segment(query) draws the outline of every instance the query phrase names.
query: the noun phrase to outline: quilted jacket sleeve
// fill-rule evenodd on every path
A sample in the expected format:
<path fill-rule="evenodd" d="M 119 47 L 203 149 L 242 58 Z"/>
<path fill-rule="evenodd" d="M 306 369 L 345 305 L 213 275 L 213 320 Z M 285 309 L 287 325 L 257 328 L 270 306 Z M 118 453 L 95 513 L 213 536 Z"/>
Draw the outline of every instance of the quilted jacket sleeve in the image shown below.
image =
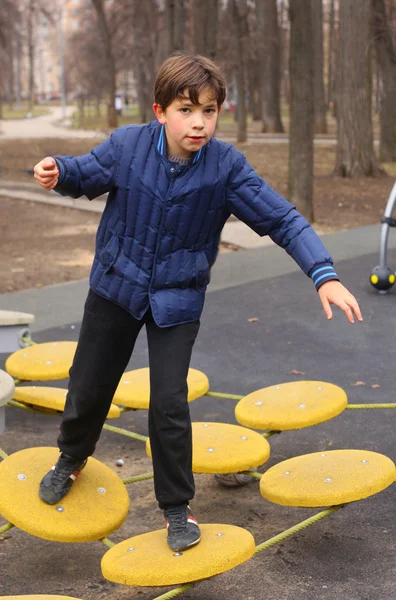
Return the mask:
<path fill-rule="evenodd" d="M 295 207 L 273 190 L 254 170 L 249 164 L 243 154 L 233 149 L 227 197 L 230 211 L 238 218 L 244 222 L 260 236 L 269 235 L 272 240 L 290 255 L 307 275 L 312 276 L 318 267 L 326 267 L 325 271 L 330 275 L 324 279 L 339 279 L 332 268 L 333 261 L 330 255 L 313 229 L 304 217 L 297 211 Z"/>
<path fill-rule="evenodd" d="M 120 130 L 116 130 L 108 139 L 96 147 L 89 153 L 74 158 L 70 157 L 55 157 L 59 170 L 60 176 L 55 191 L 64 196 L 69 196 L 75 198 L 85 195 L 91 200 L 98 196 L 107 192 L 115 185 L 115 175 L 120 152 Z"/>

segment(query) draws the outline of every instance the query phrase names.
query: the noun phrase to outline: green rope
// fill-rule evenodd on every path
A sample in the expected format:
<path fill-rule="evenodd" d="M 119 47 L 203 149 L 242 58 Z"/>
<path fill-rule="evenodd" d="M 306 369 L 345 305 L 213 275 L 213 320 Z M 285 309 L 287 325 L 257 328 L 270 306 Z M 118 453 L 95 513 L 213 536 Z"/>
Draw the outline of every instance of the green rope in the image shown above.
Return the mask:
<path fill-rule="evenodd" d="M 396 408 L 396 403 L 379 403 L 375 404 L 348 404 L 345 409 L 385 409 Z"/>
<path fill-rule="evenodd" d="M 7 404 L 21 409 L 26 410 L 30 412 L 38 412 L 36 410 L 24 404 L 14 400 L 10 400 Z"/>
<path fill-rule="evenodd" d="M 147 441 L 148 437 L 120 428 L 106 424 L 102 428 L 117 433 L 145 442 Z"/>
<path fill-rule="evenodd" d="M 115 546 L 116 544 L 112 541 L 106 537 L 102 537 L 104 538 L 100 538 L 99 541 L 100 541 L 109 548 L 111 548 Z"/>
<path fill-rule="evenodd" d="M 0 458 L 3 460 L 7 458 L 8 456 L 0 447 Z"/>
<path fill-rule="evenodd" d="M 242 471 L 237 474 L 241 473 L 239 474 L 247 475 L 251 477 L 259 480 L 262 478 L 263 474 L 253 471 Z"/>
<path fill-rule="evenodd" d="M 311 517 L 288 529 L 276 536 L 271 538 L 263 543 L 256 546 L 255 554 L 259 553 L 284 540 L 296 533 L 309 526 L 313 524 L 343 507 L 343 505 L 339 505 L 337 506 L 333 506 Z"/>
<path fill-rule="evenodd" d="M 275 430 L 273 431 L 264 432 L 261 437 L 268 438 L 272 436 L 275 435 L 282 433 L 282 431 Z"/>
<path fill-rule="evenodd" d="M 117 405 L 121 413 L 129 412 L 138 410 L 138 409 L 127 407 L 119 406 Z"/>
<path fill-rule="evenodd" d="M 148 473 L 140 475 L 136 476 L 133 476 L 129 478 L 122 480 L 125 485 L 141 481 L 146 480 L 153 478 L 154 474 L 152 473 Z"/>
<path fill-rule="evenodd" d="M 4 533 L 10 529 L 14 527 L 15 526 L 11 523 L 6 523 L 4 526 L 0 527 L 0 535 Z"/>
<path fill-rule="evenodd" d="M 32 346 L 35 345 L 36 345 L 36 341 L 35 343 L 32 339 L 25 337 L 23 337 L 21 338 L 24 343 Z"/>
<path fill-rule="evenodd" d="M 176 596 L 181 594 L 193 587 L 193 583 L 189 583 L 181 586 L 161 595 L 162 596 L 158 596 L 153 600 L 167 600 L 176 597 Z"/>
<path fill-rule="evenodd" d="M 209 392 L 209 391 L 204 395 L 208 396 L 220 398 L 222 398 L 234 400 L 240 400 L 244 398 L 246 396 L 242 396 L 236 395 L 223 393 L 213 392 Z"/>

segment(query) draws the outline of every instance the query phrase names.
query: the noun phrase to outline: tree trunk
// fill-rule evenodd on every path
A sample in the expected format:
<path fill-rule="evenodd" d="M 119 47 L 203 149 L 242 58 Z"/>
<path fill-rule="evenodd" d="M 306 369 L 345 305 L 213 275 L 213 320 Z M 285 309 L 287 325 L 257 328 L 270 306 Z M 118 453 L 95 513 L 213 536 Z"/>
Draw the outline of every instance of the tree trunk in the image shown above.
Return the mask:
<path fill-rule="evenodd" d="M 305 11 L 306 0 L 290 0 L 290 22 L 291 20 L 289 69 L 290 75 L 290 132 L 289 155 L 289 200 L 311 223 L 314 219 L 313 204 L 313 63 L 312 43 L 313 39 L 311 11 Z"/>
<path fill-rule="evenodd" d="M 96 95 L 95 98 L 95 115 L 98 119 L 100 116 L 100 109 L 101 97 L 100 95 Z"/>
<path fill-rule="evenodd" d="M 318 134 L 327 134 L 326 112 L 324 91 L 323 72 L 323 7 L 322 0 L 311 0 L 312 21 L 313 39 L 314 85 L 314 131 Z"/>
<path fill-rule="evenodd" d="M 166 0 L 165 4 L 166 20 L 168 35 L 168 53 L 171 54 L 178 52 L 182 52 L 184 48 L 185 13 L 185 0 Z"/>
<path fill-rule="evenodd" d="M 28 112 L 32 112 L 33 108 L 34 100 L 34 70 L 35 66 L 34 61 L 34 50 L 33 27 L 33 16 L 35 11 L 34 0 L 30 0 L 29 4 L 27 28 L 28 46 L 29 72 L 29 87 L 28 108 Z"/>
<path fill-rule="evenodd" d="M 359 11 L 354 0 L 343 0 L 340 4 L 339 23 L 339 55 L 337 95 L 337 154 L 334 174 L 344 177 L 373 176 L 378 175 L 379 171 L 373 145 L 373 137 L 371 103 L 370 34 L 369 24 L 371 0 L 359 0 Z"/>
<path fill-rule="evenodd" d="M 374 38 L 377 64 L 377 73 L 379 77 L 379 90 L 380 94 L 379 101 L 380 129 L 380 160 L 386 162 L 391 162 L 396 161 L 396 49 L 393 41 L 390 23 L 387 18 L 384 0 L 372 0 L 372 29 Z"/>
<path fill-rule="evenodd" d="M 230 5 L 233 23 L 235 30 L 235 46 L 237 66 L 236 71 L 236 77 L 238 98 L 237 113 L 237 142 L 245 142 L 247 139 L 247 116 L 245 95 L 246 95 L 245 73 L 246 59 L 247 32 L 248 32 L 247 17 L 247 7 L 246 0 L 230 0 Z"/>
<path fill-rule="evenodd" d="M 335 85 L 334 87 L 335 65 L 335 8 L 334 4 L 335 0 L 330 0 L 329 17 L 329 27 L 328 50 L 327 65 L 328 63 L 327 72 L 327 98 L 326 100 L 327 106 L 328 111 L 332 105 L 334 101 L 334 93 Z"/>
<path fill-rule="evenodd" d="M 249 100 L 249 112 L 252 116 L 253 121 L 262 121 L 262 106 L 260 85 L 261 81 L 261 71 L 260 67 L 261 61 L 258 59 L 250 58 L 248 68 L 248 78 Z"/>
<path fill-rule="evenodd" d="M 16 106 L 19 110 L 22 106 L 21 83 L 21 42 L 20 23 L 18 22 L 15 26 L 15 35 L 16 53 L 15 51 L 16 59 L 16 70 L 15 74 L 16 86 Z"/>
<path fill-rule="evenodd" d="M 281 121 L 280 104 L 281 54 L 281 43 L 280 30 L 278 20 L 277 0 L 256 0 L 256 15 L 259 34 L 262 41 L 262 65 L 261 92 L 263 104 L 263 132 L 285 132 Z"/>
<path fill-rule="evenodd" d="M 107 65 L 107 69 L 109 82 L 109 94 L 107 115 L 109 128 L 116 128 L 118 124 L 118 118 L 115 107 L 116 85 L 116 70 L 113 52 L 111 35 L 108 26 L 104 9 L 103 0 L 92 0 L 93 5 L 97 14 L 99 29 L 103 40 L 105 57 Z"/>
<path fill-rule="evenodd" d="M 156 68 L 156 50 L 157 42 L 156 35 L 157 13 L 157 6 L 155 0 L 147 0 L 143 6 L 135 0 L 133 16 L 134 40 L 134 48 L 136 56 L 135 67 L 135 74 L 137 81 L 137 90 L 140 116 L 141 122 L 148 122 L 153 116 L 152 108 L 153 100 L 152 94 L 154 87 Z"/>
<path fill-rule="evenodd" d="M 194 48 L 196 54 L 207 56 L 212 60 L 216 60 L 217 39 L 219 16 L 219 0 L 200 0 L 200 2 L 194 1 L 192 5 L 192 15 L 194 26 Z"/>

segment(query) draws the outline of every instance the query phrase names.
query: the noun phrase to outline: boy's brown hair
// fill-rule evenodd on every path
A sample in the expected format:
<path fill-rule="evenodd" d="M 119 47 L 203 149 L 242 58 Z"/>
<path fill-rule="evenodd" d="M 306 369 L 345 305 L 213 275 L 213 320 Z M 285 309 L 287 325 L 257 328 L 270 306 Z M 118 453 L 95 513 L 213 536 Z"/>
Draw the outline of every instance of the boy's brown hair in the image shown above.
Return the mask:
<path fill-rule="evenodd" d="M 156 77 L 154 93 L 155 102 L 160 105 L 164 111 L 175 99 L 186 99 L 184 93 L 187 88 L 189 96 L 189 98 L 194 105 L 199 105 L 199 95 L 207 86 L 213 90 L 213 94 L 219 108 L 223 104 L 226 94 L 226 87 L 225 78 L 215 63 L 206 57 L 198 55 L 175 55 L 170 57 L 162 64 Z"/>

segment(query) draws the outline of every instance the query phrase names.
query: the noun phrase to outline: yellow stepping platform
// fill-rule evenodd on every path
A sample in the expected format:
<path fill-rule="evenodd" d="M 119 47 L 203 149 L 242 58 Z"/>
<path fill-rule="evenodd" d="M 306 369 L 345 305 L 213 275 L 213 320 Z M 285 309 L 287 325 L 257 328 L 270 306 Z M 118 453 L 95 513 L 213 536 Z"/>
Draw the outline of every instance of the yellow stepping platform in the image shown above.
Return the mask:
<path fill-rule="evenodd" d="M 255 553 L 255 544 L 253 536 L 246 530 L 232 525 L 205 524 L 200 526 L 201 532 L 201 542 L 196 546 L 180 553 L 170 550 L 166 541 L 167 533 L 165 529 L 137 536 L 116 545 L 103 556 L 101 566 L 103 576 L 110 581 L 126 585 L 143 586 L 166 586 L 192 582 L 202 580 L 227 571 L 247 561 Z"/>
<path fill-rule="evenodd" d="M 244 426 L 262 430 L 276 430 L 280 431 L 300 429 L 318 424 L 328 420 L 340 414 L 346 407 L 348 402 L 346 393 L 339 387 L 333 384 L 319 381 L 298 381 L 272 386 L 255 391 L 244 398 L 237 404 L 235 411 L 236 420 Z"/>
<path fill-rule="evenodd" d="M 256 432 L 236 425 L 220 423 L 207 423 L 197 422 L 192 424 L 193 452 L 192 468 L 194 473 L 230 473 L 237 472 L 260 466 L 267 461 L 270 455 L 270 447 L 266 439 Z M 150 441 L 146 440 L 146 453 L 151 457 Z"/>
<path fill-rule="evenodd" d="M 61 388 L 37 386 L 16 386 L 14 393 L 14 399 L 32 406 L 63 412 L 66 398 L 67 390 Z M 112 403 L 108 414 L 108 418 L 118 418 L 120 415 L 120 408 Z"/>
<path fill-rule="evenodd" d="M 14 600 L 18 598 L 20 600 L 79 600 L 72 597 L 67 596 L 51 595 L 14 595 L 12 596 L 0 596 L 0 600 Z"/>
<path fill-rule="evenodd" d="M 142 368 L 124 373 L 112 401 L 117 405 L 134 409 L 149 409 L 150 393 L 149 368 Z M 195 369 L 189 369 L 187 381 L 188 385 L 188 401 L 190 402 L 204 395 L 209 389 L 209 380 L 205 374 Z"/>
<path fill-rule="evenodd" d="M 76 342 L 51 342 L 38 344 L 19 350 L 11 355 L 6 362 L 6 371 L 11 375 L 19 379 L 28 381 L 45 380 L 55 380 L 67 378 L 69 375 L 69 370 L 72 364 L 77 344 Z"/>
<path fill-rule="evenodd" d="M 382 491 L 394 482 L 396 473 L 394 463 L 387 457 L 378 453 L 362 450 L 334 450 L 299 456 L 282 462 L 269 469 L 260 480 L 260 492 L 269 501 L 286 506 L 311 507 L 320 507 L 343 504 L 363 499 Z"/>
<path fill-rule="evenodd" d="M 0 463 L 0 514 L 11 523 L 28 533 L 44 539 L 60 542 L 86 542 L 96 540 L 108 535 L 120 527 L 127 515 L 129 504 L 129 498 L 126 488 L 117 474 L 104 464 L 91 457 L 70 491 L 57 505 L 48 505 L 39 499 L 38 490 L 41 479 L 58 459 L 59 453 L 57 448 L 40 447 L 22 450 L 11 455 Z"/>

